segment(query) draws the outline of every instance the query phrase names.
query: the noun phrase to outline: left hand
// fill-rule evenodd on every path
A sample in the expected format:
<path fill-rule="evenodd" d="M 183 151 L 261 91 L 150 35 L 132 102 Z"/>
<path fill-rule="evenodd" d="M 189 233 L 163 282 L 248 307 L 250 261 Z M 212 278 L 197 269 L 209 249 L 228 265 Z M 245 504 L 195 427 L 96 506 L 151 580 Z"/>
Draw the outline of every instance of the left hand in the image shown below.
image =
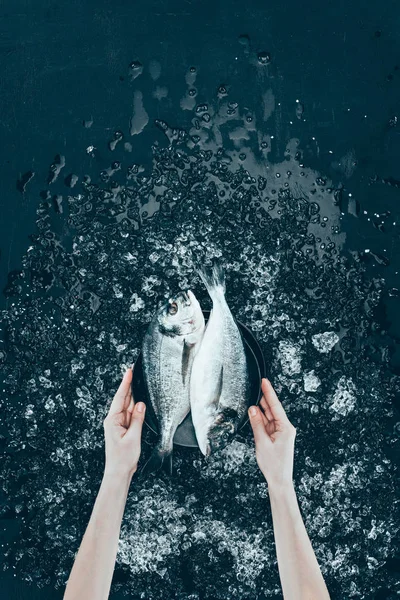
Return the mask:
<path fill-rule="evenodd" d="M 131 477 L 136 472 L 141 450 L 141 436 L 146 406 L 143 402 L 135 403 L 131 392 L 132 369 L 128 368 L 110 406 L 109 412 L 104 421 L 104 426 L 106 457 L 105 473 Z"/>

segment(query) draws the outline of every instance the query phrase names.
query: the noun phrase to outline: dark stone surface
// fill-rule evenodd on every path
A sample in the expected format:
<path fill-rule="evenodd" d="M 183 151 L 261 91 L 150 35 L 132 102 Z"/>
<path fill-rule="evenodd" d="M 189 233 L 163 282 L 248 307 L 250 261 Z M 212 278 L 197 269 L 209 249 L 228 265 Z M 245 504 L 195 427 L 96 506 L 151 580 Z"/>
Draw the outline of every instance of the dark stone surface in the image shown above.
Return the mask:
<path fill-rule="evenodd" d="M 398 458 L 390 411 L 398 383 L 391 376 L 399 371 L 399 239 L 399 154 L 398 103 L 400 99 L 400 11 L 395 1 L 349 6 L 347 2 L 273 3 L 152 1 L 139 3 L 13 1 L 5 0 L 0 6 L 0 59 L 2 78 L 0 93 L 0 264 L 1 308 L 24 302 L 18 275 L 21 269 L 30 276 L 37 303 L 27 304 L 27 351 L 14 315 L 0 331 L 11 356 L 4 373 L 19 375 L 24 384 L 51 365 L 52 351 L 69 362 L 86 339 L 94 344 L 95 335 L 80 330 L 77 321 L 59 337 L 42 332 L 39 320 L 46 312 L 61 323 L 68 310 L 62 303 L 55 308 L 57 295 L 76 299 L 83 322 L 102 328 L 101 319 L 113 315 L 115 299 L 106 298 L 113 286 L 93 282 L 76 290 L 76 267 L 58 266 L 72 250 L 72 226 L 79 228 L 79 211 L 70 229 L 66 222 L 78 207 L 70 209 L 67 194 L 83 193 L 85 200 L 92 193 L 80 185 L 87 172 L 99 184 L 99 172 L 121 159 L 124 176 L 127 164 L 138 163 L 150 170 L 154 140 L 164 147 L 165 139 L 153 119 L 165 119 L 172 127 L 189 128 L 194 114 L 179 107 L 187 89 L 185 75 L 192 64 L 197 68 L 197 103 L 214 101 L 220 84 L 228 86 L 230 98 L 253 113 L 257 128 L 274 136 L 269 161 L 282 162 L 287 140 L 299 137 L 306 166 L 343 185 L 333 217 L 347 235 L 339 255 L 356 257 L 356 263 L 328 274 L 319 305 L 302 299 L 301 277 L 281 273 L 275 298 L 296 328 L 288 335 L 297 340 L 329 329 L 323 321 L 336 315 L 328 296 L 336 297 L 338 322 L 350 332 L 332 359 L 309 352 L 303 362 L 309 370 L 317 363 L 326 377 L 320 395 L 330 395 L 341 373 L 359 385 L 370 377 L 364 391 L 369 403 L 358 409 L 356 422 L 342 433 L 326 408 L 308 421 L 310 405 L 286 381 L 280 381 L 283 397 L 305 439 L 300 439 L 296 476 L 306 516 L 311 520 L 320 503 L 334 513 L 340 500 L 328 500 L 318 487 L 309 496 L 306 477 L 317 477 L 321 469 L 324 481 L 341 458 L 331 449 L 319 457 L 307 437 L 313 435 L 343 451 L 351 475 L 366 490 L 349 492 L 355 516 L 363 503 L 386 522 L 395 471 L 380 476 L 381 489 L 374 494 L 367 482 L 373 475 L 351 473 L 358 461 L 374 464 L 375 457 Z M 89 516 L 100 477 L 92 465 L 101 470 L 101 436 L 87 425 L 77 425 L 78 414 L 68 413 L 62 422 L 77 428 L 61 438 L 64 450 L 90 429 L 94 448 L 79 461 L 80 449 L 73 451 L 74 474 L 88 480 L 77 495 L 77 506 L 71 509 L 72 498 L 67 495 L 63 504 L 72 513 L 59 519 L 62 541 L 70 523 L 72 539 L 56 552 L 57 532 L 44 524 L 47 508 L 36 492 L 34 470 L 45 445 L 42 438 L 27 453 L 7 452 L 4 464 L 17 483 L 2 493 L 2 537 L 5 543 L 32 549 L 32 557 L 18 563 L 16 578 L 10 570 L 1 575 L 2 597 L 31 600 L 63 597 L 51 587 L 36 589 L 56 572 L 59 563 L 65 571 Z M 136 502 L 141 507 L 141 493 L 153 493 L 166 511 L 171 496 L 176 506 L 185 506 L 182 520 L 190 531 L 190 493 L 201 503 L 192 513 L 205 524 L 210 517 L 197 492 L 203 486 L 224 498 L 232 487 L 239 499 L 231 520 L 251 537 L 258 530 L 242 522 L 240 500 L 245 485 L 257 495 L 261 483 L 250 463 L 241 482 L 236 465 L 226 480 L 216 483 L 217 466 L 204 467 L 195 456 L 177 455 L 178 471 L 191 482 L 188 488 L 162 481 L 160 488 L 138 487 L 126 513 L 134 520 Z M 210 598 L 213 581 L 230 598 L 222 572 L 234 569 L 231 553 L 222 550 L 213 563 L 204 547 L 194 546 L 170 565 L 169 576 L 179 579 L 181 597 Z M 142 320 L 134 313 L 131 330 L 120 318 L 114 328 L 107 320 L 104 329 L 122 339 L 133 337 L 132 348 L 119 357 L 112 346 L 88 354 L 82 376 L 67 377 L 57 365 L 50 378 L 69 396 L 68 411 L 75 410 L 71 399 L 77 386 L 95 381 L 92 367 L 101 364 L 101 353 L 109 357 L 111 370 L 104 375 L 105 397 L 116 384 L 120 364 L 133 358 L 140 342 Z M 261 259 L 277 252 L 276 241 L 280 237 L 292 262 L 294 257 L 288 240 L 297 240 L 310 214 L 303 214 L 296 228 L 297 208 L 291 207 L 280 226 L 269 221 L 265 240 L 247 228 L 243 239 L 262 243 Z M 2 446 L 16 413 L 12 440 L 25 440 L 24 412 L 27 402 L 40 404 L 41 391 L 30 390 L 28 397 L 17 397 L 10 379 L 2 400 L 7 409 L 0 430 Z M 37 248 L 36 212 L 48 190 L 51 227 L 40 228 L 39 240 L 50 230 L 66 249 L 55 259 L 55 267 L 35 250 L 32 260 L 25 257 L 29 244 Z M 374 592 L 362 588 L 362 598 L 394 598 L 397 564 L 394 552 L 378 570 Z M 82 217 L 82 234 L 116 262 L 115 282 L 130 290 L 129 276 L 106 239 L 98 239 Z M 128 135 L 136 81 L 151 121 L 140 135 Z M 166 240 L 166 221 L 162 221 L 160 233 L 157 222 L 145 225 L 135 241 L 143 257 L 149 257 L 151 240 Z M 286 340 L 279 331 L 274 338 L 258 333 L 275 379 L 279 381 L 279 361 L 271 344 Z M 58 470 L 46 456 L 43 484 L 54 481 L 55 489 L 71 476 L 65 464 Z M 367 552 L 387 553 L 387 541 L 378 541 L 375 548 L 363 545 L 361 533 L 356 532 L 360 570 L 364 573 Z M 333 599 L 348 594 L 351 576 L 328 573 Z M 244 309 L 246 298 L 231 272 L 231 301 L 237 315 Z M 158 593 L 156 574 L 139 576 L 137 592 Z M 271 88 L 276 104 L 265 130 L 262 94 Z M 67 158 L 55 184 L 49 184 L 49 168 L 59 154 Z M 338 517 L 324 544 L 344 543 Z M 94 279 L 102 274 L 85 248 L 82 263 Z M 116 572 L 117 587 L 130 589 L 132 575 L 121 567 Z M 295 268 L 318 284 L 317 272 L 304 259 Z M 272 567 L 271 529 L 267 530 L 267 565 L 275 570 L 270 582 L 277 586 L 276 566 Z M 178 209 L 172 232 L 189 225 L 184 210 Z M 260 53 L 269 53 L 271 61 L 264 72 L 253 62 Z M 145 67 L 143 74 L 132 82 L 131 61 L 140 60 Z M 162 75 L 154 82 L 149 73 L 149 62 L 159 61 Z M 361 441 L 378 408 L 383 414 L 372 424 L 370 445 Z M 151 267 L 144 263 L 134 267 L 137 278 L 151 276 Z M 54 452 L 57 446 L 56 428 L 50 421 L 48 445 Z M 119 129 L 125 136 L 112 153 L 108 144 Z M 209 207 L 207 197 L 199 199 L 198 227 L 203 226 L 201 211 Z M 151 95 L 157 86 L 168 88 L 168 95 L 159 101 Z M 109 214 L 96 207 L 93 220 L 109 219 Z M 225 520 L 224 507 L 213 506 L 215 519 Z M 247 312 L 248 325 L 254 326 L 259 318 L 270 318 Z M 250 505 L 255 524 L 261 510 L 254 500 Z M 250 278 L 252 252 L 244 259 L 246 276 Z M 145 299 L 148 314 L 156 297 L 149 292 Z M 349 449 L 354 434 L 360 447 L 351 455 Z M 358 369 L 353 364 L 360 346 L 363 359 Z M 39 339 L 38 364 L 30 354 Z M 298 302 L 290 306 L 290 289 L 296 290 Z M 121 150 L 124 141 L 132 143 L 132 153 Z M 224 237 L 213 231 L 213 244 L 221 243 Z M 262 579 L 260 597 L 267 593 L 268 583 Z M 40 433 L 46 432 L 46 420 L 38 420 Z M 126 298 L 120 306 L 121 315 L 130 307 Z M 33 586 L 23 583 L 32 569 Z M 196 560 L 206 571 L 191 571 Z M 113 223 L 108 231 L 117 236 L 119 228 Z M 179 277 L 191 276 L 188 264 Z M 332 209 L 322 203 L 321 217 Z M 54 271 L 59 286 L 50 288 Z M 90 145 L 97 147 L 93 155 L 84 151 Z M 371 303 L 364 315 L 361 300 Z M 316 314 L 317 326 L 305 323 Z M 90 309 L 84 304 L 94 289 Z M 231 266 L 235 252 L 226 250 Z M 282 258 L 282 265 L 294 265 L 289 258 Z M 239 201 L 232 214 L 242 214 Z M 314 530 L 316 547 L 323 543 Z M 341 295 L 329 289 L 336 282 Z M 233 151 L 230 137 L 223 146 Z M 344 283 L 346 268 L 352 285 Z M 165 155 L 155 161 L 165 167 Z M 23 508 L 16 521 L 18 502 Z M 229 222 L 232 235 L 239 231 Z M 124 250 L 120 240 L 115 251 Z M 353 555 L 344 566 L 350 568 Z"/>

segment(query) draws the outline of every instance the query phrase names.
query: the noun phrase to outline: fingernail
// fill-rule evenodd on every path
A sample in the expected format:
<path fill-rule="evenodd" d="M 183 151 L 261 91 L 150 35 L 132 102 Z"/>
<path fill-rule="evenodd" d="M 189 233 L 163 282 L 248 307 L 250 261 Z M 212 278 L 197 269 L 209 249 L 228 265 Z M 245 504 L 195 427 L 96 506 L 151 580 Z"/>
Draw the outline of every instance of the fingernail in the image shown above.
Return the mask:
<path fill-rule="evenodd" d="M 255 416 L 257 414 L 257 410 L 255 406 L 251 406 L 249 410 L 249 412 L 251 416 Z"/>
<path fill-rule="evenodd" d="M 139 402 L 137 405 L 137 410 L 139 413 L 143 413 L 145 409 L 145 404 L 143 402 Z"/>

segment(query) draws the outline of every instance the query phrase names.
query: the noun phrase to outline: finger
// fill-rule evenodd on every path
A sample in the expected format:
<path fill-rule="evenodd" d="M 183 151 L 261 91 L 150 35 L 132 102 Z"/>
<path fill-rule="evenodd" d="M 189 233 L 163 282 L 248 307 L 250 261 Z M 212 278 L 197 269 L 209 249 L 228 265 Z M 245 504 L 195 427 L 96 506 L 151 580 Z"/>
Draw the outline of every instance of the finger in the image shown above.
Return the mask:
<path fill-rule="evenodd" d="M 109 414 L 118 414 L 124 410 L 127 397 L 130 392 L 130 388 L 132 379 L 132 369 L 130 368 L 126 370 L 120 385 L 114 397 L 109 410 Z"/>
<path fill-rule="evenodd" d="M 268 421 L 273 421 L 273 417 L 266 400 L 265 399 L 263 395 L 260 401 L 260 404 L 263 410 Z"/>
<path fill-rule="evenodd" d="M 129 387 L 130 395 L 131 400 L 132 398 L 133 404 L 134 406 L 135 404 L 135 402 L 132 389 L 132 383 Z M 134 373 L 135 367 L 135 363 L 133 363 L 131 368 L 132 376 L 131 383 L 133 380 Z"/>
<path fill-rule="evenodd" d="M 269 423 L 274 422 L 274 420 L 271 412 L 265 400 L 264 401 L 262 404 L 260 401 L 260 407 L 261 405 L 264 414 L 266 418 Z"/>
<path fill-rule="evenodd" d="M 145 416 L 146 406 L 143 402 L 138 402 L 134 407 L 131 417 L 131 419 L 127 435 L 138 440 L 142 439 L 141 438 L 142 428 Z"/>
<path fill-rule="evenodd" d="M 285 411 L 275 392 L 271 384 L 268 379 L 264 378 L 262 380 L 262 391 L 269 408 L 272 415 L 273 419 L 281 423 L 288 424 L 290 423 Z"/>
<path fill-rule="evenodd" d="M 261 408 L 260 410 L 261 416 L 265 427 L 267 427 L 267 426 L 270 422 L 264 413 L 264 412 Z M 259 406 L 260 408 L 260 403 Z"/>
<path fill-rule="evenodd" d="M 127 423 L 127 427 L 129 427 L 131 415 L 132 411 L 133 413 L 134 406 L 134 402 L 132 392 L 132 385 L 129 385 L 129 390 L 124 400 L 122 412 L 126 415 L 125 416 Z"/>
<path fill-rule="evenodd" d="M 130 384 L 129 389 L 125 397 L 124 406 L 124 410 L 128 410 L 128 409 L 130 405 L 133 401 L 132 389 L 130 388 L 132 387 Z"/>
<path fill-rule="evenodd" d="M 253 431 L 255 442 L 256 444 L 262 440 L 260 439 L 268 438 L 266 431 L 262 413 L 260 409 L 256 406 L 251 406 L 248 411 L 251 426 Z"/>
<path fill-rule="evenodd" d="M 134 404 L 133 399 L 131 396 L 129 404 L 125 412 L 125 427 L 128 429 L 130 425 L 131 420 L 131 416 L 134 409 Z"/>

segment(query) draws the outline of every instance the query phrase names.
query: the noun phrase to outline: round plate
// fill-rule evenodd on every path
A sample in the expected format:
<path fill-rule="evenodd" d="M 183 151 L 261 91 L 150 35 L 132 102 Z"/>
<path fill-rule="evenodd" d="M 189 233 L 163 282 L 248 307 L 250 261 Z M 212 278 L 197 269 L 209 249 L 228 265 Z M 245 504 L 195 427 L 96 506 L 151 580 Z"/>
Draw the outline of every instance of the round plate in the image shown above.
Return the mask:
<path fill-rule="evenodd" d="M 251 390 L 249 406 L 253 404 L 258 404 L 261 398 L 261 378 L 266 376 L 266 370 L 264 357 L 260 347 L 256 339 L 250 330 L 240 322 L 236 321 L 244 343 L 249 373 Z M 158 433 L 158 425 L 156 416 L 150 401 L 147 387 L 144 376 L 142 353 L 140 353 L 135 364 L 132 383 L 132 390 L 134 398 L 142 400 L 146 403 L 146 414 L 145 421 L 147 425 L 154 433 Z M 187 416 L 177 429 L 173 440 L 174 444 L 187 447 L 198 447 L 194 428 L 191 417 L 190 411 Z M 239 432 L 248 421 L 247 412 L 238 428 Z M 202 310 L 206 321 L 207 321 L 211 311 Z"/>

